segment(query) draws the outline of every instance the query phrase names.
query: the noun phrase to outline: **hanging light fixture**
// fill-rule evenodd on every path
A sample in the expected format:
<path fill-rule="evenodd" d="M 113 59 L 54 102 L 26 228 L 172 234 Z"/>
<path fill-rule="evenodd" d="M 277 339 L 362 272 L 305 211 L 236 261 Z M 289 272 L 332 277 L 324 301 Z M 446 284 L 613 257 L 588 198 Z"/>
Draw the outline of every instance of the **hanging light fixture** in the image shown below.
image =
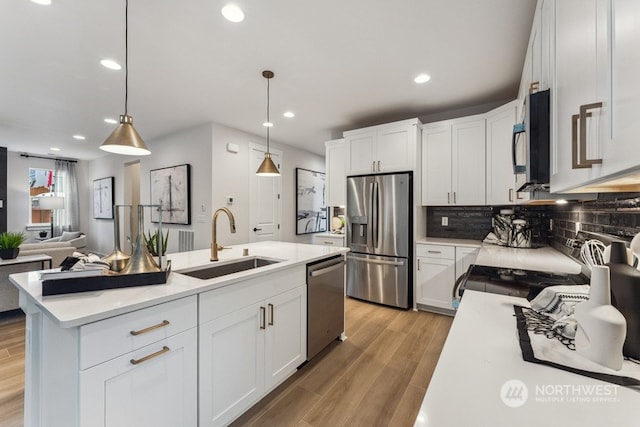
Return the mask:
<path fill-rule="evenodd" d="M 105 151 L 117 154 L 130 155 L 147 155 L 152 154 L 144 142 L 133 126 L 133 117 L 127 114 L 128 88 L 128 0 L 125 3 L 125 104 L 124 115 L 120 115 L 120 124 L 103 143 L 99 148 Z"/>
<path fill-rule="evenodd" d="M 262 72 L 262 76 L 267 79 L 267 120 L 264 124 L 267 130 L 267 149 L 264 159 L 256 172 L 256 175 L 263 176 L 278 176 L 281 174 L 271 158 L 271 154 L 269 150 L 269 130 L 272 125 L 270 121 L 269 112 L 269 103 L 270 99 L 269 94 L 269 80 L 274 77 L 274 72 L 266 70 Z"/>

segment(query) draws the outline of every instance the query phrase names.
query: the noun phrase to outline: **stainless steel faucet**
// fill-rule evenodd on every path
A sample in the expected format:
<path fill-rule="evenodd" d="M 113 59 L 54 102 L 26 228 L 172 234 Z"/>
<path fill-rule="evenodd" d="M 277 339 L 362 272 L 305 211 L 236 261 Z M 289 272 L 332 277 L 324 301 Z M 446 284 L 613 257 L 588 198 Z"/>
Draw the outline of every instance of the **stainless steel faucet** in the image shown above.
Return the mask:
<path fill-rule="evenodd" d="M 224 207 L 215 211 L 212 218 L 212 235 L 211 254 L 210 261 L 218 261 L 218 251 L 223 250 L 223 247 L 218 245 L 217 240 L 217 218 L 221 212 L 225 212 L 228 217 L 230 224 L 230 229 L 231 233 L 236 233 L 235 219 L 231 211 L 228 208 Z"/>

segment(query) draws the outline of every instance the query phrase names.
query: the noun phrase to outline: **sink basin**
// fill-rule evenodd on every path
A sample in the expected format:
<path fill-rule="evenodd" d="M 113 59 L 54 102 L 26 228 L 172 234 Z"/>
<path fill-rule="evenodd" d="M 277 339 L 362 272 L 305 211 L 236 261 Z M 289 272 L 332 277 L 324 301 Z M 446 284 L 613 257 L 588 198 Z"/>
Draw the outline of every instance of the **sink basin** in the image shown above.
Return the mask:
<path fill-rule="evenodd" d="M 202 266 L 195 267 L 177 271 L 178 273 L 201 279 L 211 279 L 231 274 L 254 269 L 280 262 L 281 261 L 266 258 L 255 257 L 236 261 L 232 261 L 227 263 Z"/>

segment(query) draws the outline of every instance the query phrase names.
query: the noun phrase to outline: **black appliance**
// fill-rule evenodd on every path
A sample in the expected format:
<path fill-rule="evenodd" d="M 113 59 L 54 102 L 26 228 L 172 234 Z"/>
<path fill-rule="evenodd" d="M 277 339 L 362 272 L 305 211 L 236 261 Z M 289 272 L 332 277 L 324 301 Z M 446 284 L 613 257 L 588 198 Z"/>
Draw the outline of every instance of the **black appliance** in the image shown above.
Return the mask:
<path fill-rule="evenodd" d="M 555 273 L 479 265 L 472 264 L 464 275 L 460 277 L 454 290 L 454 299 L 458 296 L 462 297 L 465 289 L 526 298 L 530 300 L 537 296 L 546 286 L 561 285 L 576 285 L 589 284 L 589 278 L 582 274 Z"/>
<path fill-rule="evenodd" d="M 520 192 L 535 191 L 548 191 L 550 180 L 550 91 L 546 90 L 527 95 L 525 109 L 526 113 L 524 123 L 515 125 L 513 134 L 512 149 L 513 168 L 515 174 L 526 174 L 526 182 L 516 191 Z M 524 143 L 524 159 L 517 159 L 518 145 Z M 518 160 L 523 160 L 524 164 L 518 164 Z"/>

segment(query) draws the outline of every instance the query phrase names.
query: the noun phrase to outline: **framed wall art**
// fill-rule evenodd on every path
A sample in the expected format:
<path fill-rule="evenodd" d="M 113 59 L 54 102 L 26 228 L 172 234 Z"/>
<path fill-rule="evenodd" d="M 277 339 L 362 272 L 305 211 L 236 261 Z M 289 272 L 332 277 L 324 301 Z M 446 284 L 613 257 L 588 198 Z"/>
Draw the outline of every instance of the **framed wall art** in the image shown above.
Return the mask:
<path fill-rule="evenodd" d="M 323 232 L 327 231 L 327 221 L 325 191 L 326 178 L 324 173 L 309 170 L 301 168 L 296 168 L 296 235 Z"/>
<path fill-rule="evenodd" d="M 191 200 L 190 189 L 190 164 L 185 164 L 150 171 L 150 203 L 162 206 L 161 217 L 163 223 L 191 225 L 190 204 Z M 151 222 L 159 222 L 160 218 L 160 212 L 152 208 Z"/>
<path fill-rule="evenodd" d="M 114 190 L 114 177 L 105 177 L 107 178 L 98 179 L 93 181 L 93 217 L 97 219 L 113 219 Z"/>

